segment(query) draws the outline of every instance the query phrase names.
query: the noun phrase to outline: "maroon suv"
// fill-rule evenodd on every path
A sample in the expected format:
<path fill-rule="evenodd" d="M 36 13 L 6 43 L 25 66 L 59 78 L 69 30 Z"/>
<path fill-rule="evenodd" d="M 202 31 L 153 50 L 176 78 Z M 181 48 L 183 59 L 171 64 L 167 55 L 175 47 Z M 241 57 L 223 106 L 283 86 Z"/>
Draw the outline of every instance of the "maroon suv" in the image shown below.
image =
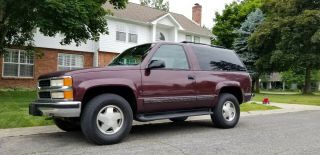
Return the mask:
<path fill-rule="evenodd" d="M 119 142 L 128 135 L 131 129 L 133 120 L 142 121 L 150 121 L 162 119 L 169 119 L 174 122 L 185 121 L 189 116 L 210 115 L 215 126 L 222 128 L 232 128 L 238 123 L 240 115 L 239 105 L 250 100 L 251 96 L 251 79 L 245 67 L 234 51 L 218 47 L 208 45 L 185 42 L 181 43 L 162 42 L 144 44 L 128 49 L 121 54 L 107 67 L 58 72 L 40 76 L 38 84 L 38 99 L 29 106 L 30 115 L 40 116 L 44 115 L 51 116 L 58 127 L 66 131 L 81 130 L 88 140 L 97 144 L 110 144 Z"/>

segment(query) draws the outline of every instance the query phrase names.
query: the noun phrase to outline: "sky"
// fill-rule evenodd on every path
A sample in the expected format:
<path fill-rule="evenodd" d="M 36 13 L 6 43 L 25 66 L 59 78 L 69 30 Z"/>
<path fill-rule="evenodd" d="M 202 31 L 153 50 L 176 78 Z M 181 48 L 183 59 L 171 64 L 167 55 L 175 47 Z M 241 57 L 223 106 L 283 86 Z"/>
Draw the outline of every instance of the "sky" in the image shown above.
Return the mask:
<path fill-rule="evenodd" d="M 200 3 L 198 4 L 202 5 L 202 25 L 206 26 L 206 27 L 211 29 L 214 24 L 213 19 L 215 16 L 215 12 L 217 11 L 221 13 L 224 8 L 225 4 L 228 4 L 235 0 L 163 0 L 166 1 L 164 2 L 169 1 L 170 11 L 171 12 L 179 13 L 184 15 L 190 19 L 192 19 L 192 7 L 193 7 L 195 3 Z M 140 0 L 129 0 L 131 2 L 140 4 Z"/>

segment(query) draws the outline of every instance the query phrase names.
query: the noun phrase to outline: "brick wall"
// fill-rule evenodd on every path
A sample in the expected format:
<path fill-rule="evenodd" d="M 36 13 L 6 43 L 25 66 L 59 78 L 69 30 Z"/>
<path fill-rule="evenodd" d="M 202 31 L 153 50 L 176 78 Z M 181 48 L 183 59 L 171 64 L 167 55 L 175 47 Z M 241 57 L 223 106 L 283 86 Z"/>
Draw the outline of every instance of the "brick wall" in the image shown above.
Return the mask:
<path fill-rule="evenodd" d="M 44 55 L 40 58 L 35 58 L 34 63 L 34 77 L 32 78 L 11 78 L 3 77 L 2 74 L 3 65 L 2 67 L 3 62 L 3 58 L 1 56 L 0 61 L 0 70 L 1 68 L 0 77 L 0 88 L 36 88 L 36 83 L 37 79 L 40 75 L 48 73 L 57 71 L 57 63 L 58 53 L 75 54 L 83 55 L 84 57 L 84 68 L 88 68 L 93 67 L 93 53 L 87 52 L 72 51 L 55 49 L 49 49 L 39 48 L 39 49 L 43 54 Z"/>
<path fill-rule="evenodd" d="M 108 65 L 113 59 L 114 58 L 118 55 L 118 53 L 104 52 L 99 52 L 99 67 L 104 67 Z"/>

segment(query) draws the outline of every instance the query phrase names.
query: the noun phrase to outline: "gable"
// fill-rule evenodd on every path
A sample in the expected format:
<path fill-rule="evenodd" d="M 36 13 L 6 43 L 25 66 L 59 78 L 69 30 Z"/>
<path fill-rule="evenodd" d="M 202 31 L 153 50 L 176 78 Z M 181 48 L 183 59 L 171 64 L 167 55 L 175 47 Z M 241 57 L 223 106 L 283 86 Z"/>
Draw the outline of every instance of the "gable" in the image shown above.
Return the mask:
<path fill-rule="evenodd" d="M 174 27 L 172 26 L 177 26 L 172 20 L 167 17 L 166 17 L 162 19 L 157 22 L 159 24 L 171 26 Z"/>

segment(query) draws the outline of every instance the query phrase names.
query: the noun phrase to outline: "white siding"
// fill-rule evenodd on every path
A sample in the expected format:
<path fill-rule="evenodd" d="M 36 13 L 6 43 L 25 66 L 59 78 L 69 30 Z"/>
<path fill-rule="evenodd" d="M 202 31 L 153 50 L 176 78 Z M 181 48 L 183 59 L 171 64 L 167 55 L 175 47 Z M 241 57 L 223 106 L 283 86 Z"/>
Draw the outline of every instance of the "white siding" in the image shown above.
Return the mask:
<path fill-rule="evenodd" d="M 151 42 L 152 29 L 151 26 L 146 26 L 137 24 L 114 20 L 115 19 L 109 19 L 107 20 L 108 24 L 109 35 L 101 35 L 100 38 L 99 43 L 100 51 L 119 53 L 120 53 L 129 48 L 140 44 Z M 119 27 L 119 26 L 125 29 L 126 33 L 126 40 L 125 42 L 116 40 L 116 35 L 117 27 Z M 138 39 L 137 43 L 132 43 L 128 42 L 128 33 L 131 31 L 135 31 L 138 35 Z"/>
<path fill-rule="evenodd" d="M 49 37 L 45 36 L 39 32 L 36 32 L 34 38 L 34 42 L 36 47 L 49 48 L 57 49 L 70 50 L 77 51 L 90 52 L 94 52 L 97 47 L 98 46 L 96 42 L 89 40 L 88 40 L 86 44 L 82 42 L 80 46 L 76 46 L 76 45 L 77 44 L 73 43 L 69 45 L 61 45 L 60 42 L 63 38 L 61 34 L 58 34 L 54 37 Z"/>
<path fill-rule="evenodd" d="M 120 53 L 129 48 L 140 44 L 152 42 L 152 25 L 144 25 L 131 22 L 113 19 L 107 19 L 109 35 L 105 34 L 100 36 L 100 41 L 96 42 L 89 40 L 85 43 L 81 43 L 81 45 L 77 46 L 73 43 L 69 45 L 61 45 L 60 42 L 63 37 L 58 34 L 54 37 L 48 37 L 43 35 L 39 32 L 36 33 L 34 39 L 35 46 L 38 47 L 69 50 L 89 52 L 94 52 L 98 50 L 108 52 Z M 158 26 L 156 31 L 158 40 L 159 32 L 161 32 L 165 35 L 166 41 L 174 41 L 174 31 L 173 27 L 164 28 L 163 26 Z M 119 29 L 126 31 L 126 42 L 116 40 L 116 31 Z M 190 34 L 183 31 L 178 31 L 178 42 L 186 41 L 186 35 L 199 36 L 194 34 Z M 136 33 L 138 36 L 137 43 L 128 42 L 128 33 Z M 172 26 L 173 23 L 167 17 L 159 21 L 160 25 L 165 25 Z M 210 37 L 200 36 L 200 43 L 211 44 Z"/>
<path fill-rule="evenodd" d="M 210 37 L 204 37 L 200 36 L 200 42 L 206 44 L 211 44 L 211 40 Z"/>

